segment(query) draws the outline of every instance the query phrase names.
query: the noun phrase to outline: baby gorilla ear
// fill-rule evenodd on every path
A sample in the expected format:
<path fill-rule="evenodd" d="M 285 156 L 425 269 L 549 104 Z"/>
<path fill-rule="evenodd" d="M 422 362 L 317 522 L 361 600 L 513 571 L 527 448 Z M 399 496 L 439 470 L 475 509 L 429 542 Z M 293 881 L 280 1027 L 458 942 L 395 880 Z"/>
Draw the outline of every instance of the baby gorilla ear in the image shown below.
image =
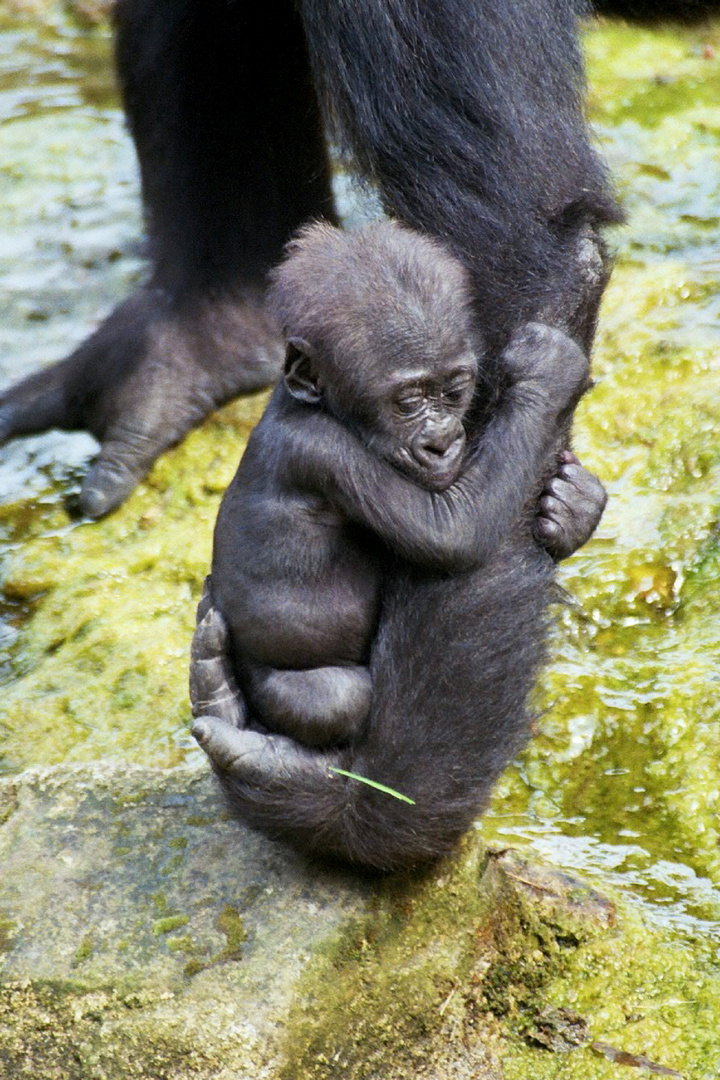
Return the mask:
<path fill-rule="evenodd" d="M 295 399 L 307 404 L 318 404 L 322 396 L 315 368 L 312 348 L 307 342 L 300 338 L 289 338 L 287 344 L 284 371 L 284 381 L 289 392 Z"/>

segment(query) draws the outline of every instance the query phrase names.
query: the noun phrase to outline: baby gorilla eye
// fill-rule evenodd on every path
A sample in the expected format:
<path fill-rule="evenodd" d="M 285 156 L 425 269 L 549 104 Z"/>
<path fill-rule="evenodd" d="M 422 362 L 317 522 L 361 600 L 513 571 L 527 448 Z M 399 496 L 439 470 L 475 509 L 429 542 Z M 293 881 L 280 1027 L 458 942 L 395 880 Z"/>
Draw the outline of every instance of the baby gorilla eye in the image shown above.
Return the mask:
<path fill-rule="evenodd" d="M 446 386 L 443 390 L 442 396 L 445 403 L 452 406 L 459 406 L 464 405 L 472 393 L 473 383 L 471 379 L 465 379 Z"/>
<path fill-rule="evenodd" d="M 404 416 L 411 416 L 420 411 L 422 407 L 424 399 L 421 393 L 416 392 L 411 394 L 406 394 L 395 399 L 394 406 L 397 413 Z"/>
<path fill-rule="evenodd" d="M 451 388 L 444 392 L 443 397 L 446 402 L 450 404 L 460 404 L 464 396 L 464 388 Z"/>

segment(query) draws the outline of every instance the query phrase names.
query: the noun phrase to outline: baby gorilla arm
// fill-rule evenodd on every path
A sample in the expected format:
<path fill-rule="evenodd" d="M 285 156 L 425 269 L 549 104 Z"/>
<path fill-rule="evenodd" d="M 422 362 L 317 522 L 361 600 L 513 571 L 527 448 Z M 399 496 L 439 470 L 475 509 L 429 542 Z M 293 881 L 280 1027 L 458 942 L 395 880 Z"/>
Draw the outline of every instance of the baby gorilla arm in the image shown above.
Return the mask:
<path fill-rule="evenodd" d="M 258 786 L 260 798 L 264 784 L 282 785 L 284 779 L 307 782 L 312 790 L 329 780 L 328 767 L 342 764 L 339 753 L 310 751 L 284 736 L 265 735 L 245 730 L 248 712 L 235 680 L 229 655 L 226 624 L 212 604 L 208 578 L 198 610 L 198 626 L 191 646 L 190 694 L 195 722 L 193 733 L 217 770 L 234 774 L 239 783 Z M 545 534 L 551 539 L 551 553 L 570 554 L 589 539 L 603 512 L 606 496 L 600 482 L 581 465 L 575 455 L 565 452 L 557 473 L 547 486 L 539 502 L 534 531 L 542 544 Z"/>
<path fill-rule="evenodd" d="M 348 517 L 372 530 L 405 560 L 431 569 L 460 572 L 482 564 L 513 527 L 535 489 L 557 440 L 562 417 L 573 407 L 588 383 L 588 363 L 582 351 L 561 331 L 539 324 L 527 324 L 514 336 L 502 359 L 513 382 L 485 429 L 479 448 L 470 456 L 459 479 L 442 493 L 429 491 L 368 450 L 354 433 L 325 412 L 306 410 L 286 432 L 290 443 L 286 455 L 293 485 L 318 491 Z"/>

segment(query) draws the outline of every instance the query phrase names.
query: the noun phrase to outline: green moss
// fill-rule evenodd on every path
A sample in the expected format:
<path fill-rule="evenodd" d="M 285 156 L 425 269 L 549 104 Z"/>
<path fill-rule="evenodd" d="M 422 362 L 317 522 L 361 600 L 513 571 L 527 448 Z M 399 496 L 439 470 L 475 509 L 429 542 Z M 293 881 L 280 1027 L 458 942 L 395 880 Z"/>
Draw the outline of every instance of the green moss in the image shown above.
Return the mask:
<path fill-rule="evenodd" d="M 81 1080 L 93 1076 L 109 1077 L 144 1076 L 165 1080 L 184 1080 L 189 1077 L 218 1075 L 225 1063 L 179 1031 L 168 1033 L 168 1026 L 159 1028 L 151 1015 L 143 1022 L 143 1011 L 159 1001 L 156 993 L 134 993 L 122 996 L 112 989 L 85 992 L 52 984 L 40 985 L 24 982 L 0 985 L 0 1056 L 6 1076 L 24 1080 L 33 1080 L 37 1077 L 57 1077 L 63 1080 Z M 128 1013 L 136 1013 L 134 1026 L 128 1024 Z"/>
<path fill-rule="evenodd" d="M 3 589 L 8 599 L 33 601 L 32 614 L 22 627 L 14 652 L 15 679 L 4 689 L 0 705 L 0 721 L 6 732 L 4 751 L 9 766 L 89 760 L 108 755 L 125 756 L 142 764 L 172 765 L 184 758 L 183 735 L 188 723 L 187 678 L 188 647 L 194 621 L 194 610 L 210 560 L 211 537 L 221 489 L 230 481 L 249 428 L 261 412 L 263 397 L 232 405 L 159 462 L 148 480 L 120 511 L 102 523 L 73 524 L 59 506 L 53 516 L 61 536 L 31 536 L 6 559 Z M 120 565 L 108 559 L 108 552 L 124 552 Z"/>
<path fill-rule="evenodd" d="M 589 1043 L 567 1055 L 552 1054 L 515 1040 L 509 1044 L 504 1062 L 507 1080 L 524 1080 L 528 1075 L 539 1080 L 617 1080 L 618 1066 L 599 1055 L 589 1045 L 592 1041 L 603 1042 L 623 1051 L 642 1055 L 687 1077 L 711 1076 L 720 1067 L 720 1051 L 717 1038 L 717 1018 L 720 1013 L 720 978 L 708 952 L 690 942 L 674 940 L 672 935 L 649 934 L 632 911 L 622 909 L 622 934 L 609 936 L 599 935 L 578 946 L 566 977 L 552 980 L 544 990 L 543 999 L 556 1007 L 569 1007 L 588 1022 Z"/>
<path fill-rule="evenodd" d="M 382 884 L 370 915 L 314 960 L 305 978 L 289 1021 L 282 1077 L 305 1080 L 342 1074 L 348 1080 L 369 1076 L 393 1076 L 393 1080 L 432 1075 L 462 1075 L 472 1061 L 500 1064 L 508 1045 L 523 1046 L 524 1031 L 543 1006 L 550 987 L 572 974 L 576 952 L 600 934 L 616 938 L 614 906 L 582 883 L 502 853 L 487 856 L 475 837 L 468 837 L 458 859 L 435 868 L 422 879 L 397 877 Z"/>
<path fill-rule="evenodd" d="M 18 930 L 13 921 L 0 915 L 0 954 L 7 952 L 11 947 L 13 939 Z"/>
<path fill-rule="evenodd" d="M 720 975 L 712 947 L 671 930 L 647 929 L 634 910 L 613 903 L 577 879 L 500 852 L 483 858 L 479 844 L 468 838 L 459 859 L 420 881 L 398 879 L 385 883 L 369 916 L 316 958 L 308 970 L 289 1021 L 282 1077 L 309 1080 L 339 1075 L 354 1080 L 370 1075 L 402 1080 L 427 1075 L 463 1075 L 473 1062 L 500 1070 L 505 1080 L 597 1080 L 617 1076 L 617 1066 L 592 1046 L 601 1043 L 679 1071 L 687 1078 L 713 1076 L 720 1062 L 716 1031 L 720 1005 Z"/>
<path fill-rule="evenodd" d="M 223 963 L 238 961 L 242 959 L 244 942 L 248 939 L 242 918 L 238 910 L 230 905 L 226 905 L 218 915 L 215 921 L 216 927 L 226 938 L 225 946 L 217 953 L 211 957 L 196 955 L 199 951 L 194 941 L 189 937 L 175 939 L 170 945 L 173 950 L 185 952 L 191 956 L 184 968 L 185 977 L 191 978 L 203 971 Z"/>
<path fill-rule="evenodd" d="M 477 947 L 482 908 L 476 883 L 482 860 L 477 845 L 467 842 L 460 860 L 437 868 L 432 878 L 438 888 L 425 888 L 424 881 L 397 876 L 382 885 L 370 915 L 353 929 L 344 928 L 342 939 L 331 945 L 312 964 L 287 1023 L 286 1065 L 278 1075 L 289 1080 L 342 1076 L 347 1080 L 372 1075 L 412 1076 L 423 1061 L 429 1046 L 457 1009 L 453 993 L 468 985 Z M 428 894 L 435 899 L 428 905 Z"/>
<path fill-rule="evenodd" d="M 169 950 L 173 952 L 181 952 L 186 954 L 193 955 L 196 951 L 196 946 L 194 941 L 190 935 L 184 935 L 173 938 L 169 938 L 166 943 Z"/>
<path fill-rule="evenodd" d="M 94 941 L 91 934 L 87 934 L 83 939 L 74 956 L 72 963 L 72 967 L 77 967 L 82 964 L 85 960 L 89 959 L 94 950 Z"/>
<path fill-rule="evenodd" d="M 153 933 L 157 936 L 167 934 L 188 924 L 189 920 L 188 916 L 179 916 L 170 916 L 157 920 L 153 925 Z"/>
<path fill-rule="evenodd" d="M 242 956 L 242 947 L 247 938 L 247 935 L 241 915 L 233 906 L 226 905 L 220 913 L 216 921 L 217 928 L 225 935 L 226 944 L 219 955 L 217 960 L 240 960 Z"/>

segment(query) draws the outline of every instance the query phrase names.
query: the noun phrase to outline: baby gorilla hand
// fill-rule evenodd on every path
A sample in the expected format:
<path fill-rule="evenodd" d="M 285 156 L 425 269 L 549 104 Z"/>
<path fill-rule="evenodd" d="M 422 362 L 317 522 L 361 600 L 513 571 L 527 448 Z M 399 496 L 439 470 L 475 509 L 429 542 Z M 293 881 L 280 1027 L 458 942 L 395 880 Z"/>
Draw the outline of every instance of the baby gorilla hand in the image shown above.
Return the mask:
<path fill-rule="evenodd" d="M 260 293 L 248 291 L 227 296 L 172 303 L 159 288 L 146 287 L 117 308 L 96 331 L 65 360 L 31 376 L 0 395 L 0 441 L 53 428 L 87 430 L 101 442 L 101 450 L 82 487 L 80 502 L 83 513 L 98 518 L 119 506 L 148 471 L 159 454 L 177 442 L 215 408 L 237 395 L 270 385 L 279 375 L 282 353 L 273 319 L 266 313 Z"/>
<path fill-rule="evenodd" d="M 545 324 L 529 322 L 521 326 L 516 330 L 502 356 L 502 362 L 509 377 L 515 387 L 541 393 L 557 405 L 559 414 L 571 410 L 592 384 L 588 358 L 581 348 L 561 330 Z"/>
<path fill-rule="evenodd" d="M 576 456 L 568 450 L 561 453 L 557 472 L 547 483 L 539 500 L 533 527 L 534 536 L 556 561 L 566 558 L 586 543 L 595 530 L 602 516 L 607 500 L 607 495 L 600 481 L 583 467 Z"/>

